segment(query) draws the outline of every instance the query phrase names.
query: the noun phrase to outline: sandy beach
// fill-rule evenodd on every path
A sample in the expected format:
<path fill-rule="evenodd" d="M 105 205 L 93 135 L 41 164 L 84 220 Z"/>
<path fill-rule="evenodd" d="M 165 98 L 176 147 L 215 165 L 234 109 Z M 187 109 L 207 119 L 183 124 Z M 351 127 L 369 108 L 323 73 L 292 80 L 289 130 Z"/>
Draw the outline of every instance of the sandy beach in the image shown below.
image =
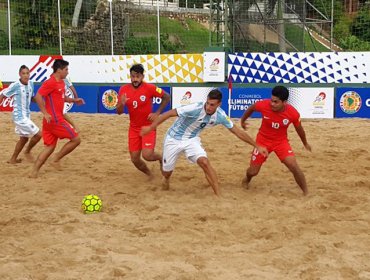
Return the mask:
<path fill-rule="evenodd" d="M 0 280 L 36 279 L 181 279 L 185 280 L 230 279 L 370 279 L 370 120 L 361 119 L 303 120 L 309 142 L 313 149 L 312 153 L 305 150 L 293 128 L 289 130 L 291 143 L 307 179 L 310 195 L 305 197 L 286 168 L 273 153 L 247 191 L 240 186 L 248 164 L 252 147 L 241 141 L 221 126 L 204 131 L 201 137 L 209 158 L 218 174 L 222 193 L 221 199 L 214 195 L 200 168 L 182 157 L 174 171 L 169 192 L 161 190 L 161 177 L 158 163 L 148 163 L 156 176 L 151 182 L 131 164 L 127 147 L 128 116 L 97 114 L 70 114 L 81 130 L 82 144 L 62 161 L 63 170 L 57 171 L 47 163 L 41 170 L 39 179 L 28 179 L 33 164 L 25 161 L 16 165 L 7 164 L 17 140 L 10 113 L 0 113 L 1 152 L 0 157 L 1 180 L 0 253 Z M 81 199 L 91 193 L 99 195 L 103 202 L 103 212 L 86 216 L 81 210 Z M 163 135 L 174 120 L 169 120 L 157 130 L 157 151 L 162 151 Z M 249 134 L 255 138 L 261 120 L 250 120 Z M 41 113 L 32 113 L 32 120 L 41 127 Z M 41 141 L 32 153 L 37 156 L 44 146 Z M 59 141 L 58 148 L 67 140 Z"/>

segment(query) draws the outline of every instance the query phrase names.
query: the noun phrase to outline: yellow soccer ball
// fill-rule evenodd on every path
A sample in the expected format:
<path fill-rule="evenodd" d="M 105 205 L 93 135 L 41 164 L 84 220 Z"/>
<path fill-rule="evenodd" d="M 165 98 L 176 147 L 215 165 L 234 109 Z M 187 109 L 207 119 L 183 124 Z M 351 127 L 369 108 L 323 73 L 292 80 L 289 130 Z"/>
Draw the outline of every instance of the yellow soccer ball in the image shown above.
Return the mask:
<path fill-rule="evenodd" d="M 82 201 L 82 206 L 81 206 L 84 213 L 91 213 L 100 212 L 102 208 L 102 201 L 97 195 L 91 194 L 85 196 Z"/>

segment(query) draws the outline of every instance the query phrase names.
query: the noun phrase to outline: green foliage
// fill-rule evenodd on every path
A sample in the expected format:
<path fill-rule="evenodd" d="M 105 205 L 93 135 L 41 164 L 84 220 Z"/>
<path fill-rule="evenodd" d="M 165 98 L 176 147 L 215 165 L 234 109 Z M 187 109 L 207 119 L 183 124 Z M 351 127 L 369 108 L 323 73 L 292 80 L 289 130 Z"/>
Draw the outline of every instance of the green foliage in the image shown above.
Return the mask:
<path fill-rule="evenodd" d="M 341 45 L 345 50 L 350 51 L 370 51 L 370 42 L 363 41 L 361 40 L 357 37 L 353 35 L 350 36 L 345 38 L 340 41 Z"/>
<path fill-rule="evenodd" d="M 370 42 L 370 4 L 364 6 L 358 13 L 352 24 L 352 34 L 356 35 L 359 39 L 369 42 Z"/>
<path fill-rule="evenodd" d="M 334 26 L 333 35 L 334 33 L 334 38 L 340 42 L 346 38 L 348 38 L 351 34 L 350 30 L 350 26 L 352 21 L 349 17 L 343 16 L 339 22 Z"/>
<path fill-rule="evenodd" d="M 158 53 L 157 42 L 156 37 L 148 37 L 136 38 L 132 36 L 130 36 L 125 42 L 124 48 L 126 54 L 130 54 L 134 55 L 137 54 L 153 54 Z"/>
<path fill-rule="evenodd" d="M 8 35 L 2 30 L 0 30 L 0 50 L 6 50 L 10 49 L 8 47 Z"/>

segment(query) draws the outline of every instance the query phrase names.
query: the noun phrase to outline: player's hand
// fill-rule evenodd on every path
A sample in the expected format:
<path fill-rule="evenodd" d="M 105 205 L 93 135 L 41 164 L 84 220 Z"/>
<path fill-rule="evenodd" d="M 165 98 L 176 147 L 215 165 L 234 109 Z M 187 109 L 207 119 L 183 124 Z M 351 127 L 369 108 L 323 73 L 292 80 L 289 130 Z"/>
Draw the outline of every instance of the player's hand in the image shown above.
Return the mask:
<path fill-rule="evenodd" d="M 143 136 L 149 134 L 151 130 L 152 130 L 150 126 L 146 126 L 142 127 L 142 128 L 140 132 L 140 136 Z"/>
<path fill-rule="evenodd" d="M 129 99 L 130 98 L 127 98 L 126 94 L 123 94 L 121 100 L 122 105 L 125 105 L 126 103 Z"/>
<path fill-rule="evenodd" d="M 51 119 L 52 119 L 50 114 L 46 112 L 44 115 L 44 117 L 47 123 L 50 123 Z"/>
<path fill-rule="evenodd" d="M 260 154 L 261 154 L 265 157 L 267 157 L 269 153 L 268 152 L 267 148 L 261 146 L 257 146 L 256 148 Z"/>
<path fill-rule="evenodd" d="M 241 127 L 245 130 L 247 130 L 248 126 L 248 123 L 246 122 L 241 122 Z"/>
<path fill-rule="evenodd" d="M 307 151 L 308 149 L 308 151 L 312 152 L 312 148 L 311 147 L 307 142 L 304 146 Z"/>
<path fill-rule="evenodd" d="M 80 98 L 75 98 L 74 103 L 78 105 L 84 105 L 85 103 L 84 99 Z"/>
<path fill-rule="evenodd" d="M 157 113 L 150 113 L 148 116 L 148 120 L 153 121 L 161 114 Z"/>

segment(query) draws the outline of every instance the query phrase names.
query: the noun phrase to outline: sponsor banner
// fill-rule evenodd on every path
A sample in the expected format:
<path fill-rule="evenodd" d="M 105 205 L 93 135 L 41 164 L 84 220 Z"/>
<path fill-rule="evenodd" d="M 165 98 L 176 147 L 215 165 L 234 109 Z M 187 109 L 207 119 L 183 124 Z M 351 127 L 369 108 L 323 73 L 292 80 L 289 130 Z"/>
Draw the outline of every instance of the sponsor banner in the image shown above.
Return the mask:
<path fill-rule="evenodd" d="M 370 52 L 291 52 L 287 53 L 271 52 L 266 53 L 234 53 L 228 55 L 228 75 L 231 75 L 233 82 L 240 83 L 339 83 L 370 83 Z"/>
<path fill-rule="evenodd" d="M 230 107 L 230 117 L 235 118 L 241 118 L 244 113 L 248 108 L 248 107 L 252 105 L 258 101 L 271 98 L 271 88 L 233 88 L 231 95 L 231 99 L 228 98 L 228 88 L 221 88 L 223 95 L 222 109 L 228 114 L 228 104 Z M 258 112 L 254 112 L 251 117 L 254 118 L 258 117 L 259 119 L 262 115 Z"/>
<path fill-rule="evenodd" d="M 200 102 L 205 102 L 207 98 L 208 93 L 214 88 L 210 87 L 173 87 L 172 90 L 172 107 L 173 109 L 179 107 L 193 103 Z"/>
<path fill-rule="evenodd" d="M 13 97 L 7 98 L 9 97 L 5 97 L 0 103 L 0 111 L 6 111 L 11 112 L 13 109 Z M 7 85 L 3 84 L 3 87 L 0 89 L 2 90 L 8 87 L 10 85 Z"/>
<path fill-rule="evenodd" d="M 302 118 L 334 118 L 334 88 L 295 88 L 291 87 L 293 88 L 289 88 L 289 97 L 288 102 L 296 108 L 300 114 Z"/>
<path fill-rule="evenodd" d="M 337 88 L 336 99 L 336 112 L 335 116 L 339 118 L 357 117 L 366 118 L 370 118 L 370 88 Z"/>
<path fill-rule="evenodd" d="M 145 80 L 150 83 L 198 83 L 203 82 L 203 58 L 202 54 L 167 54 L 165 55 L 130 55 L 96 56 L 91 55 L 81 56 L 12 56 L 0 56 L 0 76 L 3 81 L 14 81 L 18 79 L 19 66 L 24 64 L 30 68 L 31 80 L 37 82 L 41 82 L 50 77 L 53 71 L 52 68 L 53 63 L 56 58 L 63 58 L 69 62 L 69 72 L 75 83 L 117 83 L 121 84 L 130 82 L 129 70 L 132 65 L 139 63 L 143 64 L 145 71 Z"/>
<path fill-rule="evenodd" d="M 225 78 L 225 53 L 223 52 L 205 52 L 203 55 L 204 62 L 203 77 L 204 82 L 224 82 Z"/>
<path fill-rule="evenodd" d="M 79 97 L 84 99 L 85 100 L 85 104 L 79 106 L 75 104 L 71 103 L 73 104 L 65 103 L 68 104 L 67 108 L 69 108 L 69 112 L 95 113 L 97 113 L 98 112 L 97 107 L 97 93 L 98 87 L 96 86 L 85 86 L 83 85 L 81 86 L 74 84 L 74 86 L 76 90 Z M 31 106 L 30 107 L 31 111 L 39 111 L 39 108 L 37 104 L 33 102 L 31 102 Z M 35 85 L 35 93 L 37 93 L 38 88 L 39 90 L 40 85 Z"/>
<path fill-rule="evenodd" d="M 120 87 L 121 86 L 101 86 L 100 88 L 99 86 L 98 103 L 98 112 L 101 113 L 106 113 L 115 114 L 116 112 L 116 108 L 118 101 L 118 95 Z M 154 99 L 153 97 L 153 112 L 155 112 L 159 107 L 160 102 L 161 104 L 161 98 L 159 98 L 155 97 Z M 169 87 L 159 87 L 161 88 L 166 92 L 171 95 L 171 88 Z M 171 102 L 165 107 L 166 108 L 162 111 L 165 112 L 171 109 Z M 126 106 L 124 109 L 124 113 L 127 114 L 128 112 Z"/>

